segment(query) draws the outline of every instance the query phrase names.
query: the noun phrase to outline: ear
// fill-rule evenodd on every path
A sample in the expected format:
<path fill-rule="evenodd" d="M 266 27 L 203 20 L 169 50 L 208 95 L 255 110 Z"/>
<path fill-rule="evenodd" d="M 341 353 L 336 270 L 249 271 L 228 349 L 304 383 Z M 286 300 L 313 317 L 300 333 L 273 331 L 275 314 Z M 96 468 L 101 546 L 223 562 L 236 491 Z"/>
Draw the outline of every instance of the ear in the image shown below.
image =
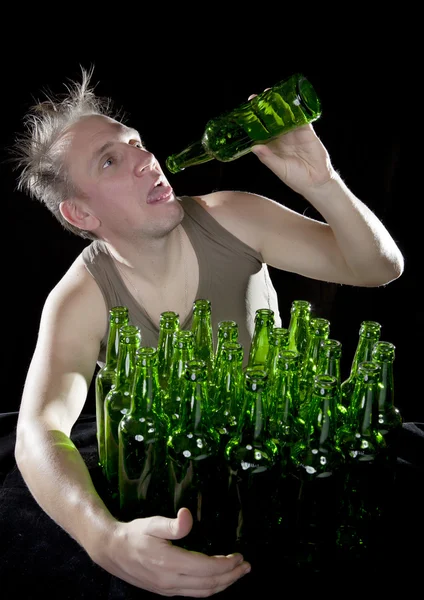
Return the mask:
<path fill-rule="evenodd" d="M 88 231 L 95 231 L 101 224 L 100 220 L 89 212 L 86 206 L 75 199 L 71 200 L 66 200 L 61 203 L 59 208 L 63 218 L 71 224 L 80 229 Z"/>

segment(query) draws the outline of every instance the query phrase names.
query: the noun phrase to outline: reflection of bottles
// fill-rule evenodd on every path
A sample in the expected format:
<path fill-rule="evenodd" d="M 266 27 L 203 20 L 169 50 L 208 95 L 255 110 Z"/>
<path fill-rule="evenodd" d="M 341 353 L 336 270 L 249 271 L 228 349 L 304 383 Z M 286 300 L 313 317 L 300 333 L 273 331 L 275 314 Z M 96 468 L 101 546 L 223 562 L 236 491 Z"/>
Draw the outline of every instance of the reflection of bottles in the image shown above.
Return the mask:
<path fill-rule="evenodd" d="M 220 502 L 225 499 L 226 479 L 223 469 L 224 464 L 219 458 L 219 434 L 212 426 L 205 407 L 208 403 L 207 371 L 205 362 L 193 359 L 187 362 L 185 373 L 185 383 L 179 422 L 172 430 L 167 443 L 169 462 L 169 488 L 171 497 L 173 516 L 175 516 L 180 508 L 185 507 L 191 511 L 194 521 L 192 530 L 180 543 L 189 549 L 209 553 L 213 552 L 214 542 L 219 530 Z"/>
<path fill-rule="evenodd" d="M 141 343 L 140 327 L 128 325 L 120 329 L 120 337 L 116 381 L 116 385 L 108 393 L 105 400 L 105 472 L 113 496 L 118 496 L 118 473 L 119 451 L 118 426 L 123 416 L 128 413 L 131 407 L 131 393 L 135 371 L 136 357 L 136 352 Z"/>
<path fill-rule="evenodd" d="M 109 332 L 107 345 L 105 365 L 99 370 L 96 376 L 95 388 L 96 406 L 96 418 L 99 464 L 104 470 L 105 454 L 105 437 L 104 414 L 104 403 L 107 394 L 115 383 L 119 344 L 119 328 L 129 323 L 129 319 L 128 308 L 123 306 L 115 306 L 109 312 Z"/>
<path fill-rule="evenodd" d="M 167 492 L 166 465 L 167 440 L 169 424 L 169 420 L 157 410 L 156 405 L 160 410 L 160 390 L 158 372 L 157 349 L 152 347 L 141 347 L 138 351 L 131 400 L 131 408 L 129 413 L 123 416 L 118 427 L 119 451 L 119 489 L 121 518 L 128 520 L 157 514 L 158 506 L 163 506 L 161 514 L 164 514 L 165 500 Z"/>
<path fill-rule="evenodd" d="M 176 173 L 189 166 L 200 164 L 215 159 L 225 162 L 234 160 L 248 153 L 254 144 L 264 143 L 279 135 L 316 120 L 321 114 L 320 101 L 311 83 L 301 74 L 294 74 L 231 111 L 226 112 L 219 117 L 213 119 L 208 122 L 201 140 L 190 145 L 181 152 L 168 157 L 166 164 L 171 173 Z"/>

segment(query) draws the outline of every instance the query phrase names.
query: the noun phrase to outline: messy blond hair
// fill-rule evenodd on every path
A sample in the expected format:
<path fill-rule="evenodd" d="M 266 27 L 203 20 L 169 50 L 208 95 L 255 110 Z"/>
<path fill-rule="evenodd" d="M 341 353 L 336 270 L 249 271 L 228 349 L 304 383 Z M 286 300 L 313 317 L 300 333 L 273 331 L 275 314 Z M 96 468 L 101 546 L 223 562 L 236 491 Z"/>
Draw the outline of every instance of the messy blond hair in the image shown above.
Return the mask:
<path fill-rule="evenodd" d="M 90 85 L 94 67 L 87 70 L 81 67 L 82 75 L 81 82 L 71 81 L 66 87 L 67 93 L 56 97 L 46 94 L 46 100 L 35 103 L 23 119 L 24 131 L 17 137 L 12 151 L 16 168 L 20 170 L 17 187 L 45 205 L 62 225 L 66 229 L 84 238 L 92 240 L 97 237 L 90 232 L 82 230 L 70 224 L 62 215 L 59 208 L 62 201 L 82 194 L 71 180 L 63 162 L 61 146 L 57 143 L 67 129 L 85 116 L 100 115 L 121 119 L 119 114 L 112 114 L 112 101 L 108 98 L 97 97 Z"/>

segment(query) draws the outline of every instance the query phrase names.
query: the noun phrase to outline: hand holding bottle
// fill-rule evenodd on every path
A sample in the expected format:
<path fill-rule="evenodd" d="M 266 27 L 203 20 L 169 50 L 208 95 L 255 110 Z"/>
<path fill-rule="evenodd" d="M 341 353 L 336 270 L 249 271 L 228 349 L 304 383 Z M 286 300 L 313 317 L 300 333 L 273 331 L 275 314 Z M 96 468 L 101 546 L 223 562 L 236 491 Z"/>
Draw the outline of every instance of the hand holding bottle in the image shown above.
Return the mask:
<path fill-rule="evenodd" d="M 222 591 L 245 574 L 249 566 L 240 554 L 225 556 L 211 556 L 189 551 L 173 545 L 170 540 L 176 540 L 185 537 L 192 528 L 193 520 L 189 510 L 182 508 L 175 519 L 158 516 L 117 523 L 108 542 L 100 545 L 101 556 L 91 554 L 94 561 L 110 573 L 137 587 L 165 596 L 207 597 Z"/>
<path fill-rule="evenodd" d="M 298 193 L 303 193 L 306 188 L 321 186 L 332 180 L 335 174 L 327 151 L 315 132 L 313 126 L 309 123 L 286 133 L 282 134 L 266 143 L 254 145 L 251 150 L 258 158 L 286 184 Z M 253 99 L 257 94 L 252 94 L 249 99 Z"/>

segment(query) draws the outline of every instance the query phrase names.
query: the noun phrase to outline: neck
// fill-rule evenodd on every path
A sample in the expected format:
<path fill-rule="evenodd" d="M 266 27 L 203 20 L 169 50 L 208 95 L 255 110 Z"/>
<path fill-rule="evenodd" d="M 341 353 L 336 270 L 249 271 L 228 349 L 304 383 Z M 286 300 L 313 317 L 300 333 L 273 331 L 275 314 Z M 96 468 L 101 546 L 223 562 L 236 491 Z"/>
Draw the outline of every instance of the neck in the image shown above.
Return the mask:
<path fill-rule="evenodd" d="M 120 239 L 111 241 L 105 240 L 108 250 L 120 269 L 124 270 L 128 274 L 142 278 L 146 283 L 150 283 L 155 286 L 162 285 L 174 271 L 183 258 L 183 237 L 182 226 L 180 224 L 165 236 L 158 238 L 139 238 L 135 241 L 125 240 Z"/>

